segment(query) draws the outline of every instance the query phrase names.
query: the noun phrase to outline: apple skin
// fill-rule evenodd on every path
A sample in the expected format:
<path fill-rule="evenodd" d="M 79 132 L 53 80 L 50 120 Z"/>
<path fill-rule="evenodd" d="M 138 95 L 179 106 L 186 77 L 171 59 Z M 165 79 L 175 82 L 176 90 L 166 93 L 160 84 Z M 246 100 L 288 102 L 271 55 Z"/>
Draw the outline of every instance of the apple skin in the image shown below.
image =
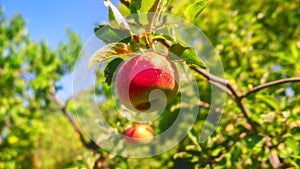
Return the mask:
<path fill-rule="evenodd" d="M 153 131 L 152 127 L 148 124 L 135 123 L 132 127 L 128 128 L 125 132 L 125 140 L 126 144 L 130 145 L 139 144 L 146 144 L 151 142 L 153 138 Z"/>
<path fill-rule="evenodd" d="M 150 94 L 153 90 L 158 89 L 165 95 L 164 102 L 169 103 L 176 98 L 178 91 L 178 72 L 175 65 L 168 60 L 167 56 L 158 53 L 152 52 L 146 52 L 141 54 L 137 54 L 133 56 L 123 63 L 118 70 L 116 76 L 116 89 L 117 95 L 120 101 L 123 105 L 129 109 L 134 111 L 138 110 L 143 112 L 148 110 L 154 102 L 163 102 L 163 98 L 158 96 L 152 100 L 149 99 Z"/>

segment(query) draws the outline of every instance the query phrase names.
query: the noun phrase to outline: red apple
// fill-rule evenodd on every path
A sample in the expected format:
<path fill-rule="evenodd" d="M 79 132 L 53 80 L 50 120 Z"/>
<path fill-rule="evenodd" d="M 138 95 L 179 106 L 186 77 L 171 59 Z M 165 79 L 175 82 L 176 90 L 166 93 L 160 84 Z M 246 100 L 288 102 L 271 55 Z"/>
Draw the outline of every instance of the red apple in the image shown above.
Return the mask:
<path fill-rule="evenodd" d="M 163 102 L 170 103 L 176 96 L 178 92 L 178 73 L 175 65 L 168 60 L 167 56 L 153 52 L 146 52 L 141 54 L 137 54 L 126 61 L 122 64 L 117 72 L 116 79 L 116 89 L 117 95 L 121 103 L 129 109 L 133 110 L 144 111 L 148 110 L 151 106 L 152 103 L 158 103 Z M 152 98 L 148 98 L 153 90 L 158 89 L 163 92 L 164 96 L 158 95 L 151 99 Z"/>
<path fill-rule="evenodd" d="M 152 141 L 153 137 L 153 130 L 149 124 L 144 124 L 136 123 L 131 127 L 126 130 L 125 135 L 126 136 L 125 139 L 126 143 L 130 145 L 138 143 L 145 144 L 146 144 Z"/>

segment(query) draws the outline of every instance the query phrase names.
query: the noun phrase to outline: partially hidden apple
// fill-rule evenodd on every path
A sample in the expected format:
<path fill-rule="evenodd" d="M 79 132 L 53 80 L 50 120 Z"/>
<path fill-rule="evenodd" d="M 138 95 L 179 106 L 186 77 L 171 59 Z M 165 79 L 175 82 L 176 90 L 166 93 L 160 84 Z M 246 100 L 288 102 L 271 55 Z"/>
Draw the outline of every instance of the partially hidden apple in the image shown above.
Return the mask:
<path fill-rule="evenodd" d="M 128 145 L 139 144 L 146 144 L 151 142 L 153 138 L 153 131 L 152 127 L 148 124 L 137 123 L 132 126 L 133 127 L 128 128 L 125 132 L 125 141 Z"/>
<path fill-rule="evenodd" d="M 171 62 L 169 60 L 167 56 L 154 52 L 144 52 L 146 53 L 137 54 L 133 56 L 123 63 L 118 70 L 116 76 L 116 89 L 117 95 L 121 103 L 130 110 L 146 111 L 154 104 L 162 102 L 169 103 L 177 96 L 178 90 L 178 72 L 175 65 Z M 151 92 L 155 90 L 156 88 L 165 96 L 157 95 L 151 98 Z"/>

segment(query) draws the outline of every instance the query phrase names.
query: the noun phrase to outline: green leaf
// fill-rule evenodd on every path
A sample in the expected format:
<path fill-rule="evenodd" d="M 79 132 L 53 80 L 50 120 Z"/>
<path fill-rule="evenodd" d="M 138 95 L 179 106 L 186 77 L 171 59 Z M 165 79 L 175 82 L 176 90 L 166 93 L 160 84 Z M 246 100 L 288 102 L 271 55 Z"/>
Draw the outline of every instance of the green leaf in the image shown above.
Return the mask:
<path fill-rule="evenodd" d="M 176 26 L 172 25 L 163 25 L 163 26 L 155 30 L 153 34 L 153 40 L 158 39 L 162 39 L 172 41 L 174 41 L 174 38 L 172 37 L 176 36 L 174 34 L 174 27 Z"/>
<path fill-rule="evenodd" d="M 211 154 L 214 158 L 215 157 L 219 156 L 220 153 L 225 150 L 225 147 L 220 146 L 212 150 Z"/>
<path fill-rule="evenodd" d="M 138 12 L 141 7 L 142 0 L 132 0 L 129 7 L 131 14 L 137 14 Z"/>
<path fill-rule="evenodd" d="M 256 95 L 256 98 L 258 102 L 262 102 L 264 103 L 274 110 L 279 110 L 280 108 L 280 103 L 276 100 L 277 99 L 271 96 L 265 95 Z"/>
<path fill-rule="evenodd" d="M 175 159 L 184 158 L 192 158 L 193 156 L 193 155 L 186 152 L 179 152 L 175 154 L 173 158 Z"/>
<path fill-rule="evenodd" d="M 154 12 L 156 11 L 156 8 L 160 1 L 161 0 L 134 0 L 132 1 L 131 2 L 129 8 L 130 8 L 131 14 L 143 13 Z"/>
<path fill-rule="evenodd" d="M 194 49 L 190 47 L 187 47 L 180 43 L 174 43 L 169 49 L 170 52 L 174 54 L 178 57 L 185 61 L 188 64 L 193 64 L 198 66 L 202 68 L 206 68 L 206 66 L 204 62 L 198 57 Z"/>
<path fill-rule="evenodd" d="M 111 8 L 109 8 L 108 14 L 108 18 L 110 22 L 110 26 L 111 25 L 116 28 L 119 28 L 119 26 L 120 25 L 116 24 L 116 19 L 113 12 Z"/>
<path fill-rule="evenodd" d="M 159 0 L 143 0 L 141 3 L 140 13 L 155 12 L 156 10 L 157 5 L 159 2 Z"/>
<path fill-rule="evenodd" d="M 255 136 L 251 136 L 247 138 L 246 137 L 247 147 L 249 149 L 253 149 L 259 142 L 260 144 L 260 142 L 263 138 L 264 137 L 257 135 L 253 135 Z"/>
<path fill-rule="evenodd" d="M 192 142 L 196 147 L 199 152 L 203 151 L 202 150 L 200 144 L 199 146 L 199 142 L 198 139 L 196 135 L 197 135 L 195 130 L 193 128 L 188 132 L 188 136 Z"/>
<path fill-rule="evenodd" d="M 103 40 L 106 44 L 110 43 L 119 42 L 127 43 L 130 41 L 131 37 L 130 31 L 125 29 L 117 29 L 113 28 L 109 25 L 100 25 L 94 29 L 95 34 L 99 39 Z"/>
<path fill-rule="evenodd" d="M 159 39 L 167 41 L 171 41 L 175 40 L 171 37 L 166 35 L 156 34 L 158 35 L 154 35 L 152 39 L 155 40 L 159 40 Z"/>
<path fill-rule="evenodd" d="M 300 147 L 298 142 L 290 138 L 288 138 L 285 142 L 286 146 L 292 150 L 294 154 L 299 154 L 299 151 Z"/>
<path fill-rule="evenodd" d="M 109 85 L 111 85 L 112 80 L 114 73 L 120 64 L 122 63 L 123 59 L 119 58 L 116 58 L 114 59 L 107 64 L 104 71 L 104 75 L 106 79 L 105 82 Z"/>
<path fill-rule="evenodd" d="M 186 12 L 184 13 L 189 21 L 192 21 L 199 16 L 200 13 L 205 9 L 208 4 L 208 0 L 200 0 L 200 1 L 187 7 L 188 8 L 184 11 Z"/>
<path fill-rule="evenodd" d="M 240 144 L 238 143 L 237 142 L 231 150 L 230 153 L 230 160 L 232 164 L 235 164 L 238 160 L 240 157 L 242 153 L 242 149 Z"/>
<path fill-rule="evenodd" d="M 93 66 L 100 63 L 105 60 L 109 59 L 115 56 L 122 56 L 120 55 L 131 53 L 128 49 L 126 44 L 122 43 L 112 43 L 96 51 L 91 57 L 89 61 L 88 66 L 89 69 Z"/>
<path fill-rule="evenodd" d="M 299 58 L 299 54 L 300 56 L 299 51 L 299 50 L 296 44 L 297 43 L 293 44 L 290 46 L 291 55 L 294 60 L 297 61 L 297 58 Z"/>
<path fill-rule="evenodd" d="M 297 60 L 290 54 L 288 54 L 285 52 L 284 52 L 278 51 L 280 52 L 276 52 L 275 51 L 274 56 L 279 58 L 282 62 L 284 62 L 288 64 L 295 64 Z"/>
<path fill-rule="evenodd" d="M 160 0 L 133 0 L 135 1 L 131 1 L 131 3 L 129 7 L 130 9 L 131 14 L 138 14 L 143 13 L 147 15 L 139 15 L 134 17 L 135 21 L 140 24 L 145 25 L 149 24 L 149 21 L 153 20 L 153 13 L 149 13 L 152 12 L 157 12 L 157 9 L 160 2 Z"/>
<path fill-rule="evenodd" d="M 295 127 L 289 130 L 289 134 L 292 136 L 293 140 L 294 140 L 300 143 L 300 127 Z"/>
<path fill-rule="evenodd" d="M 111 23 L 115 23 L 113 21 L 117 21 L 117 26 L 123 27 L 128 30 L 130 30 L 130 28 L 126 20 L 120 12 L 117 7 L 114 6 L 110 1 L 111 0 L 108 0 L 103 3 L 109 8 L 109 20 Z M 115 25 L 116 25 L 116 24 L 113 24 Z"/>

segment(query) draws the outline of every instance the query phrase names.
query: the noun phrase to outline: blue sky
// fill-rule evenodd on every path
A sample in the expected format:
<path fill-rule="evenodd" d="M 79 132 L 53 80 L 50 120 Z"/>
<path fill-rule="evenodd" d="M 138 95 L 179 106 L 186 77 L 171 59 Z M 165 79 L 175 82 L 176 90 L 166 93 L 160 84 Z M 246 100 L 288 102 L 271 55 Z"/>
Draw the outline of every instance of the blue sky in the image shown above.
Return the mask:
<path fill-rule="evenodd" d="M 66 27 L 70 28 L 74 31 L 79 34 L 84 43 L 93 33 L 93 29 L 95 25 L 104 21 L 107 21 L 107 9 L 104 5 L 102 0 L 42 0 L 0 0 L 0 4 L 4 9 L 4 14 L 9 17 L 13 16 L 16 13 L 20 13 L 26 21 L 29 34 L 34 41 L 38 41 L 42 39 L 46 40 L 52 49 L 55 49 L 58 43 L 66 39 L 65 32 Z"/>

